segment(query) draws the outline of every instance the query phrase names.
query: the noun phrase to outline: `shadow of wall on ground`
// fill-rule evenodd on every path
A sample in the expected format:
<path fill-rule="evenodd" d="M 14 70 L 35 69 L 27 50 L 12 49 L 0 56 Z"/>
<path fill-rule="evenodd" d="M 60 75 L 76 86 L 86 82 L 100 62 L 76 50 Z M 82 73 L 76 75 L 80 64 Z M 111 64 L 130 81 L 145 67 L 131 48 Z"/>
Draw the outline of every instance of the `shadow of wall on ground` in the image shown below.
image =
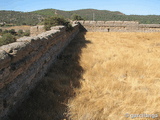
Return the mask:
<path fill-rule="evenodd" d="M 50 70 L 42 80 L 29 95 L 29 98 L 23 102 L 17 110 L 10 114 L 9 119 L 12 120 L 68 120 L 66 115 L 67 111 L 67 103 L 68 99 L 69 99 L 75 95 L 74 90 L 74 88 L 79 88 L 80 86 L 80 81 L 83 80 L 82 76 L 84 71 L 79 62 L 80 60 L 80 56 L 83 48 L 87 47 L 86 44 L 90 44 L 91 43 L 89 40 L 85 40 L 85 32 L 80 32 L 70 43 L 64 50 L 57 58 L 56 62 L 52 65 Z"/>
<path fill-rule="evenodd" d="M 87 30 L 82 24 L 78 22 L 79 26 L 80 33 L 81 32 L 87 32 Z"/>

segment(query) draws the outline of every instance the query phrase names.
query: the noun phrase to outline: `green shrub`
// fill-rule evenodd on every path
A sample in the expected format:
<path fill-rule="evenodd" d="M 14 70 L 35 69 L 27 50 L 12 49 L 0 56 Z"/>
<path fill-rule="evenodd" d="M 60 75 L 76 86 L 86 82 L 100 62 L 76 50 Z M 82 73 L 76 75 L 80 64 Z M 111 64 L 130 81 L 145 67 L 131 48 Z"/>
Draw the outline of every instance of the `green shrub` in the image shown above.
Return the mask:
<path fill-rule="evenodd" d="M 23 36 L 30 36 L 30 30 L 26 30 L 23 34 Z"/>
<path fill-rule="evenodd" d="M 23 30 L 20 29 L 20 31 L 19 29 L 17 33 L 19 34 L 23 34 Z"/>
<path fill-rule="evenodd" d="M 74 29 L 73 28 L 72 26 L 69 22 L 65 22 L 67 23 L 63 25 L 66 26 L 66 31 L 70 31 Z"/>
<path fill-rule="evenodd" d="M 7 31 L 9 32 L 9 33 L 13 35 L 16 35 L 16 31 L 13 29 Z"/>
<path fill-rule="evenodd" d="M 73 14 L 71 18 L 73 19 L 71 20 L 84 20 L 81 16 L 77 14 Z"/>
<path fill-rule="evenodd" d="M 72 30 L 72 25 L 65 19 L 62 17 L 56 16 L 54 17 L 50 17 L 44 20 L 45 30 L 51 30 L 49 29 L 53 26 L 62 25 L 66 26 L 66 29 L 67 31 Z"/>
<path fill-rule="evenodd" d="M 1 33 L 4 34 L 9 33 L 9 31 L 7 30 L 5 30 Z"/>
<path fill-rule="evenodd" d="M 40 22 L 36 25 L 44 25 L 44 21 Z"/>
<path fill-rule="evenodd" d="M 18 30 L 17 34 L 18 34 L 19 37 L 22 37 L 24 32 L 22 31 L 24 30 Z"/>
<path fill-rule="evenodd" d="M 2 35 L 3 30 L 1 28 L 0 31 L 0 35 Z"/>
<path fill-rule="evenodd" d="M 12 34 L 8 33 L 5 34 L 3 34 L 1 39 L 0 37 L 0 46 L 11 43 L 16 41 L 16 39 Z"/>

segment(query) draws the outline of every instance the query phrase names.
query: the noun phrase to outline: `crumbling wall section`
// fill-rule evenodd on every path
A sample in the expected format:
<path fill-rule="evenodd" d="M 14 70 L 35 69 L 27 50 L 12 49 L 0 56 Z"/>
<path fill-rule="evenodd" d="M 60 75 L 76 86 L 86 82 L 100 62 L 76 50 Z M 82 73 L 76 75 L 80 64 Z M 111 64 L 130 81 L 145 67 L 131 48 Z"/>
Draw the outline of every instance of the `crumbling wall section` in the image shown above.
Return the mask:
<path fill-rule="evenodd" d="M 61 54 L 60 53 L 68 44 L 75 36 L 79 31 L 79 26 L 75 24 L 73 25 L 74 29 L 72 31 L 68 32 L 64 29 L 67 29 L 63 26 L 52 27 L 52 29 L 51 30 L 37 35 L 38 36 L 32 37 L 24 37 L 19 39 L 18 38 L 16 42 L 6 45 L 0 47 L 0 114 L 1 114 L 0 118 L 4 118 L 9 112 L 13 110 L 26 98 L 29 93 L 30 90 L 35 87 L 36 84 L 44 77 L 51 65 L 56 59 L 57 55 Z"/>

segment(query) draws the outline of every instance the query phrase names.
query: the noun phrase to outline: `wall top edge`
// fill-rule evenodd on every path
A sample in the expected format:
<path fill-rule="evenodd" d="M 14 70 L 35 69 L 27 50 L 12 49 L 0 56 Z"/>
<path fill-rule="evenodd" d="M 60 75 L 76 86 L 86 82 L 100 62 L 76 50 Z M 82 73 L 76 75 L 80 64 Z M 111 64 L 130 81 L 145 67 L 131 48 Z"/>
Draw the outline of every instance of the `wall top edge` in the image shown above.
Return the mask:
<path fill-rule="evenodd" d="M 59 26 L 55 26 L 51 28 L 51 30 L 41 33 L 35 36 L 25 36 L 20 38 L 15 41 L 16 42 L 11 43 L 1 46 L 0 45 L 0 50 L 5 50 L 5 52 L 8 47 L 8 49 L 14 47 L 12 46 L 16 46 L 20 44 L 25 44 L 23 43 L 28 44 L 29 44 L 34 41 L 42 40 L 43 39 L 47 39 L 49 37 L 55 36 L 57 34 L 61 32 L 65 31 L 66 27 L 61 25 Z M 79 24 L 73 24 L 73 27 L 75 27 Z M 32 27 L 36 27 L 38 26 L 34 26 Z"/>
<path fill-rule="evenodd" d="M 78 23 L 78 22 L 82 24 L 135 24 L 143 26 L 143 25 L 148 26 L 160 26 L 160 24 L 141 24 L 137 21 L 92 21 L 84 20 L 81 20 L 77 21 L 73 21 L 73 23 Z"/>

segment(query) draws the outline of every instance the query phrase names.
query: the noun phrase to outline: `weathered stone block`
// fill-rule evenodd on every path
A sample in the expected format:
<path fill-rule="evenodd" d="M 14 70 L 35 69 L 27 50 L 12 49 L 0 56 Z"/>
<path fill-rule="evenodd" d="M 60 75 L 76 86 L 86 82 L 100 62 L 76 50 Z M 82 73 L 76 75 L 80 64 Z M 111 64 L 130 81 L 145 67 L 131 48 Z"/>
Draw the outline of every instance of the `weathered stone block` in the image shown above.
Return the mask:
<path fill-rule="evenodd" d="M 102 25 L 106 22 L 104 21 L 97 21 L 97 24 L 102 24 Z"/>
<path fill-rule="evenodd" d="M 81 24 L 85 24 L 83 23 L 86 21 L 82 20 L 77 21 Z"/>
<path fill-rule="evenodd" d="M 66 28 L 66 27 L 61 25 L 59 26 L 55 26 L 51 27 L 51 30 L 65 30 Z"/>
<path fill-rule="evenodd" d="M 90 21 L 84 21 L 84 24 L 90 24 Z"/>
<path fill-rule="evenodd" d="M 28 55 L 28 53 L 32 50 L 29 45 L 31 44 L 27 42 L 15 42 L 7 45 L 2 46 L 1 49 L 5 51 L 10 55 L 12 59 L 11 58 L 12 61 L 10 62 L 14 62 L 17 61 L 27 55 Z"/>
<path fill-rule="evenodd" d="M 98 21 L 90 21 L 90 24 L 94 24 L 93 25 L 98 23 L 96 22 Z"/>
<path fill-rule="evenodd" d="M 6 77 L 10 75 L 10 67 L 5 67 L 7 68 L 0 69 L 0 82 L 3 82 L 6 78 Z"/>
<path fill-rule="evenodd" d="M 8 53 L 4 50 L 1 49 L 4 47 L 0 47 L 0 69 L 5 68 L 7 65 L 8 67 L 8 64 L 11 60 L 11 58 Z"/>

